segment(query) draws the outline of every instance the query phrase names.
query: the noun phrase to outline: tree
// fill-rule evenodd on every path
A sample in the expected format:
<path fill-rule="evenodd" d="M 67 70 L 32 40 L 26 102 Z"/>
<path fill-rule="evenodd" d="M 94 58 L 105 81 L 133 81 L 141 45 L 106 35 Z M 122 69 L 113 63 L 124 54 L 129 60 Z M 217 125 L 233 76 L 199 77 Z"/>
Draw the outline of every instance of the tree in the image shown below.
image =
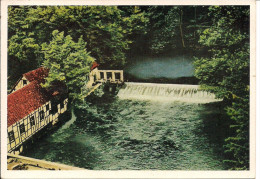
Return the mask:
<path fill-rule="evenodd" d="M 194 48 L 197 48 L 198 44 L 197 42 L 199 38 L 197 31 L 200 29 L 205 29 L 208 24 L 207 14 L 208 12 L 208 8 L 203 6 L 150 6 L 143 10 L 147 11 L 147 16 L 149 19 L 149 23 L 147 31 L 148 41 L 148 45 L 152 53 L 163 53 L 175 50 L 175 51 L 186 50 L 194 51 Z"/>
<path fill-rule="evenodd" d="M 73 40 L 76 41 L 81 37 L 87 43 L 86 47 L 91 54 L 102 67 L 103 68 L 116 69 L 121 68 L 126 62 L 126 54 L 129 49 L 130 44 L 132 44 L 135 39 L 135 34 L 140 34 L 144 32 L 144 25 L 147 21 L 147 19 L 137 6 L 120 7 L 114 6 L 10 6 L 8 14 L 9 16 L 8 23 L 9 35 L 8 58 L 10 82 L 14 83 L 21 74 L 34 69 L 40 66 L 44 60 L 44 57 L 41 51 L 41 47 L 43 43 L 49 43 L 52 38 L 52 32 L 56 30 L 64 32 L 65 36 L 70 35 Z"/>
<path fill-rule="evenodd" d="M 226 145 L 224 146 L 228 155 L 229 153 L 229 160 L 225 161 L 232 164 L 232 169 L 249 169 L 249 65 L 250 61 L 249 54 L 249 7 L 245 6 L 211 6 L 209 9 L 209 15 L 212 20 L 212 26 L 200 32 L 201 33 L 199 42 L 210 52 L 202 57 L 197 57 L 195 60 L 195 75 L 200 81 L 204 88 L 214 92 L 219 98 L 223 98 L 225 103 L 223 103 L 230 118 L 231 122 L 230 128 L 231 132 L 231 136 L 226 139 Z"/>
<path fill-rule="evenodd" d="M 39 56 L 41 47 L 40 46 L 34 37 L 34 32 L 30 31 L 28 24 L 24 21 L 30 8 L 26 7 L 13 7 L 11 5 L 8 9 L 8 38 L 9 36 L 8 43 L 8 88 L 10 89 L 21 75 L 22 74 L 38 67 L 42 63 Z"/>
<path fill-rule="evenodd" d="M 231 121 L 230 129 L 233 134 L 233 135 L 229 137 L 225 140 L 226 144 L 224 147 L 227 150 L 225 151 L 227 154 L 231 154 L 231 157 L 227 160 L 225 160 L 225 162 L 231 165 L 231 169 L 240 170 L 248 170 L 249 168 L 249 96 L 246 98 L 235 99 L 231 106 L 227 106 L 227 113 L 230 117 Z"/>
<path fill-rule="evenodd" d="M 41 46 L 43 51 L 45 60 L 43 66 L 49 69 L 49 74 L 43 87 L 48 88 L 58 82 L 62 82 L 66 84 L 70 98 L 73 100 L 77 100 L 81 98 L 81 91 L 87 81 L 87 77 L 90 71 L 90 68 L 94 60 L 86 50 L 86 44 L 81 37 L 78 40 L 78 42 L 74 42 L 71 36 L 64 37 L 64 32 L 58 32 L 58 29 L 52 32 L 53 38 L 49 44 L 45 43 Z"/>

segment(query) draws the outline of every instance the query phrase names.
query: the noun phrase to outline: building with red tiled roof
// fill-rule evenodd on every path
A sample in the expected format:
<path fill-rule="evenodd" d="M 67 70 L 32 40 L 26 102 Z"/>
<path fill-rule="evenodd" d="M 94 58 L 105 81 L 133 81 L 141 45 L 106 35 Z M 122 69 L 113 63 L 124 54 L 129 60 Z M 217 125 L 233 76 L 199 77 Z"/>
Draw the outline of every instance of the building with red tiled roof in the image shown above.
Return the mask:
<path fill-rule="evenodd" d="M 48 76 L 49 70 L 43 67 L 41 67 L 35 70 L 33 70 L 22 75 L 30 82 L 35 81 L 41 81 Z"/>
<path fill-rule="evenodd" d="M 29 139 L 35 134 L 46 126 L 51 123 L 53 124 L 58 121 L 58 116 L 66 111 L 68 102 L 66 86 L 63 84 L 57 83 L 47 90 L 47 89 L 41 87 L 41 83 L 44 83 L 45 78 L 48 77 L 49 70 L 43 67 L 39 68 L 23 74 L 11 91 L 8 97 L 8 152 L 14 152 L 18 149 L 22 148 L 23 143 Z M 86 87 L 91 89 L 96 83 L 102 83 L 106 82 L 115 83 L 123 83 L 123 70 L 98 70 L 99 63 L 94 62 L 91 68 L 91 72 L 89 73 L 88 80 Z"/>
<path fill-rule="evenodd" d="M 42 82 L 44 81 L 44 77 L 45 79 L 48 75 L 49 70 L 43 67 L 40 67 L 40 68 L 30 71 L 22 75 L 22 76 L 17 82 L 13 88 L 12 87 L 11 93 L 19 89 L 20 89 L 26 85 L 33 81 L 37 81 Z"/>
<path fill-rule="evenodd" d="M 24 142 L 32 137 L 36 133 L 50 123 L 56 123 L 59 115 L 67 110 L 67 105 L 68 99 L 65 97 L 68 96 L 58 89 L 50 91 L 48 91 L 40 86 L 48 75 L 48 70 L 42 67 L 24 74 L 22 78 L 17 82 L 12 93 L 8 95 L 8 152 L 14 151 L 21 147 Z"/>
<path fill-rule="evenodd" d="M 91 70 L 93 70 L 99 66 L 99 64 L 95 61 L 94 61 L 91 67 Z"/>
<path fill-rule="evenodd" d="M 40 107 L 50 100 L 50 96 L 46 93 L 46 91 L 42 89 L 40 85 L 37 81 L 34 81 L 19 90 L 16 91 L 8 95 L 8 127 L 15 123 Z"/>

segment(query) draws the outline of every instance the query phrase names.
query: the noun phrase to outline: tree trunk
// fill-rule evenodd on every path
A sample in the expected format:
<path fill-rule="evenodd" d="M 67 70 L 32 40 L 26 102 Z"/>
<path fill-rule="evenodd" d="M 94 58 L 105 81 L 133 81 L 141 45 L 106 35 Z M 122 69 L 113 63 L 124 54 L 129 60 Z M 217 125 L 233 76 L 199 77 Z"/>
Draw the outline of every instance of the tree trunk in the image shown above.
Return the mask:
<path fill-rule="evenodd" d="M 183 36 L 182 25 L 182 20 L 183 12 L 181 9 L 180 14 L 180 26 L 179 24 L 180 28 L 180 32 L 182 44 L 182 47 L 185 48 L 185 45 Z"/>

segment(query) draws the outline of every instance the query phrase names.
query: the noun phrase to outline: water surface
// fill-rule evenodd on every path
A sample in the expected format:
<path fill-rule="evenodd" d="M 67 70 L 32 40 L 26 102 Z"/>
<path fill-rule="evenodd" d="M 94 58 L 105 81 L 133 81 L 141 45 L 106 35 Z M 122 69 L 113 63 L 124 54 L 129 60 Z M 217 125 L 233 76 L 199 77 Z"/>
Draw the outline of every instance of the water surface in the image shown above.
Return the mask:
<path fill-rule="evenodd" d="M 48 136 L 35 143 L 33 147 L 24 153 L 24 155 L 35 158 L 47 160 L 89 169 L 100 170 L 109 170 L 132 169 L 145 170 L 149 169 L 168 170 L 222 170 L 226 168 L 222 162 L 224 158 L 222 153 L 223 129 L 221 126 L 220 111 L 215 107 L 211 105 L 202 105 L 189 103 L 175 102 L 128 100 L 121 100 L 117 98 L 112 98 L 105 101 L 101 99 L 87 108 L 87 112 L 82 112 L 78 118 L 73 117 L 65 126 Z"/>
<path fill-rule="evenodd" d="M 167 57 L 163 56 L 159 57 L 137 57 L 130 62 L 129 63 L 125 69 L 125 72 L 140 79 L 162 78 L 166 78 L 173 79 L 183 77 L 190 77 L 194 76 L 194 67 L 192 59 L 192 57 L 181 55 L 183 56 L 171 56 Z"/>

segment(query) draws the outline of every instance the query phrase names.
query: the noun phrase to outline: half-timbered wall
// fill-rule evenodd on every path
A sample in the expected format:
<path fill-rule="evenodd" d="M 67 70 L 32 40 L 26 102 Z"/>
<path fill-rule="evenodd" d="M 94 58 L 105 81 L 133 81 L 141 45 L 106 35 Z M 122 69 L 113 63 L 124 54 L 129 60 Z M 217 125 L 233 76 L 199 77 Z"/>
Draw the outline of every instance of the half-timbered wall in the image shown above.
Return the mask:
<path fill-rule="evenodd" d="M 67 107 L 68 99 L 66 99 L 61 101 L 61 103 L 57 104 L 57 107 L 51 104 L 51 100 L 43 105 L 39 108 L 28 115 L 14 124 L 8 127 L 8 152 L 10 152 L 14 149 L 19 146 L 48 124 L 54 121 L 57 122 L 58 118 L 59 115 L 63 113 L 67 110 Z M 57 110 L 53 113 L 52 111 L 53 109 Z"/>
<path fill-rule="evenodd" d="M 12 92 L 16 91 L 22 88 L 30 83 L 25 77 L 22 77 L 18 82 L 14 88 Z"/>

